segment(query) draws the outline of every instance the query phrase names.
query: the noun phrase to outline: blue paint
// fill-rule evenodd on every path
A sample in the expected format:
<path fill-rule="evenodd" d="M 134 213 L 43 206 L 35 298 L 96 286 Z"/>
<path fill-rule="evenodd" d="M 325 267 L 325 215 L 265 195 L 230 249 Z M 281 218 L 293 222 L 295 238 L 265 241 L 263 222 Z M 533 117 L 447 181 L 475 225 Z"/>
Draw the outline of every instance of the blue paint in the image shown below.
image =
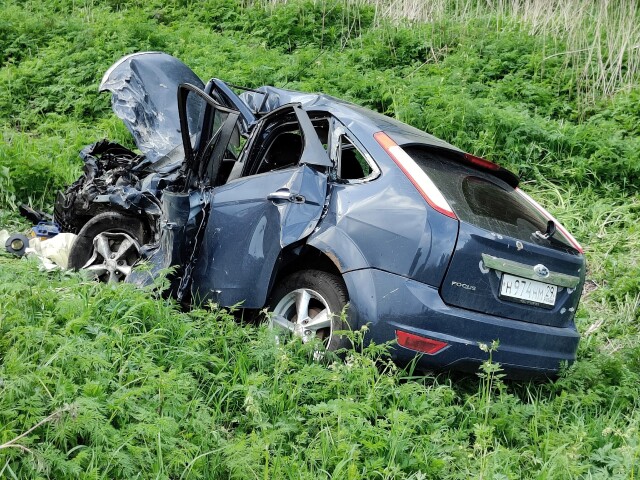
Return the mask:
<path fill-rule="evenodd" d="M 312 247 L 332 262 L 345 281 L 349 297 L 349 320 L 353 328 L 369 325 L 368 339 L 378 343 L 395 340 L 396 329 L 446 342 L 448 346 L 434 355 L 421 355 L 417 364 L 429 368 L 475 369 L 488 356 L 477 345 L 499 340 L 501 345 L 492 357 L 510 372 L 555 374 L 563 361 L 574 361 L 579 338 L 573 319 L 584 284 L 585 262 L 578 252 L 500 235 L 434 211 L 372 135 L 382 130 L 399 145 L 441 152 L 465 162 L 462 151 L 438 138 L 390 118 L 329 96 L 264 87 L 238 95 L 222 81 L 215 78 L 205 86 L 185 65 L 165 54 L 142 54 L 117 63 L 100 86 L 113 92 L 114 111 L 124 120 L 147 159 L 128 159 L 141 180 L 135 189 L 130 184 L 119 187 L 136 195 L 109 192 L 90 202 L 103 202 L 102 210 L 72 211 L 78 218 L 109 208 L 151 218 L 150 227 L 157 234 L 151 245 L 144 246 L 159 267 L 177 266 L 180 286 L 190 289 L 194 303 L 211 300 L 223 306 L 265 307 L 281 268 Z M 246 144 L 239 156 L 219 158 L 220 169 L 204 180 L 181 166 L 175 90 L 186 81 L 208 94 L 206 110 L 182 104 L 183 119 L 179 128 L 197 131 L 196 113 L 205 118 L 215 109 L 237 117 L 237 135 L 228 142 L 239 144 L 238 135 L 246 136 Z M 482 253 L 531 266 L 542 263 L 553 272 L 580 277 L 576 289 L 560 289 L 554 307 L 521 304 L 499 298 L 501 273 L 482 264 Z M 339 148 L 335 142 L 343 136 L 376 166 L 373 175 L 358 181 L 341 180 L 337 174 Z M 162 194 L 167 185 L 178 184 L 189 174 L 192 181 L 185 198 Z M 161 65 L 173 90 L 163 95 L 154 78 Z M 412 360 L 417 353 L 396 345 L 393 356 L 399 362 Z M 492 173 L 514 188 L 518 178 L 502 168 Z M 157 112 L 172 116 L 161 124 L 152 124 Z M 274 144 L 282 133 L 291 146 Z M 159 144 L 166 135 L 174 145 Z M 122 84 L 133 73 L 134 83 Z M 204 147 L 194 144 L 194 156 Z M 177 222 L 176 228 L 168 228 L 167 221 Z M 184 204 L 181 208 L 171 206 L 179 200 Z"/>

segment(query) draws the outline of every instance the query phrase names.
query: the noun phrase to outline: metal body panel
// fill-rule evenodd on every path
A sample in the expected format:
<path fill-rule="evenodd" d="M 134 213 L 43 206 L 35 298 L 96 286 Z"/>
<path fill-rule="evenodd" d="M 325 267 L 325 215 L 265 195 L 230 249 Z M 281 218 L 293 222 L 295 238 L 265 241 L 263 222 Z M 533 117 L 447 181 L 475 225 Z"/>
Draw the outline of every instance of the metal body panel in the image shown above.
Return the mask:
<path fill-rule="evenodd" d="M 363 268 L 375 268 L 411 278 L 438 287 L 444 276 L 457 236 L 458 222 L 435 211 L 429 207 L 406 177 L 398 170 L 387 170 L 377 179 L 370 182 L 351 184 L 333 184 L 328 213 L 307 243 L 326 253 L 337 262 L 342 272 Z"/>
<path fill-rule="evenodd" d="M 174 267 L 178 275 L 171 276 L 170 293 L 182 300 L 188 281 L 187 275 L 184 271 L 189 269 L 198 238 L 197 234 L 202 224 L 205 210 L 209 200 L 205 192 L 193 191 L 187 193 L 173 192 L 168 189 L 163 192 L 161 204 L 162 212 L 160 216 L 159 234 L 157 242 L 145 245 L 141 250 L 141 255 L 147 265 L 146 269 L 135 269 L 126 278 L 126 282 L 141 285 L 149 285 L 166 269 Z"/>
<path fill-rule="evenodd" d="M 146 156 L 149 161 L 154 162 L 166 155 L 181 143 L 180 124 L 178 114 L 177 92 L 179 84 L 188 83 L 204 89 L 204 84 L 194 72 L 175 57 L 159 52 L 143 52 L 125 57 L 113 65 L 105 74 L 98 91 L 110 91 L 112 95 L 112 108 L 116 115 L 121 118 L 133 136 L 138 147 Z M 199 118 L 199 108 L 190 108 L 189 125 L 195 127 Z"/>
<path fill-rule="evenodd" d="M 209 220 L 204 234 L 203 243 L 193 276 L 194 298 L 202 301 L 210 299 L 222 305 L 229 306 L 242 302 L 243 306 L 250 308 L 260 308 L 264 306 L 276 263 L 283 248 L 308 236 L 316 226 L 322 213 L 327 193 L 326 175 L 307 165 L 243 178 L 214 189 Z M 284 199 L 268 200 L 269 196 L 276 192 L 287 192 L 287 195 L 304 196 L 304 201 L 299 203 Z"/>
<path fill-rule="evenodd" d="M 512 319 L 547 325 L 562 327 L 568 325 L 572 322 L 580 297 L 584 280 L 584 259 L 582 255 L 522 241 L 487 231 L 461 221 L 459 236 L 455 251 L 441 290 L 442 297 L 447 304 Z M 517 303 L 499 297 L 500 283 L 504 267 L 497 268 L 495 262 L 488 266 L 483 260 L 483 255 L 491 257 L 498 257 L 502 260 L 529 266 L 531 273 L 536 265 L 543 264 L 551 271 L 566 277 L 576 278 L 579 282 L 572 288 L 558 287 L 555 306 L 550 307 Z M 537 278 L 540 282 L 554 283 L 543 278 Z"/>
<path fill-rule="evenodd" d="M 575 360 L 579 337 L 573 322 L 563 328 L 553 327 L 512 320 L 449 306 L 442 301 L 437 288 L 403 277 L 373 269 L 364 269 L 346 273 L 344 277 L 350 296 L 349 314 L 355 328 L 368 323 L 370 339 L 378 343 L 396 340 L 395 330 L 400 330 L 446 342 L 448 346 L 435 355 L 421 355 L 417 364 L 424 368 L 449 368 L 477 370 L 478 364 L 488 359 L 488 354 L 479 348 L 479 343 L 489 344 L 495 340 L 499 340 L 499 349 L 493 353 L 492 361 L 500 363 L 509 373 L 555 374 L 563 362 L 571 363 Z M 392 356 L 398 361 L 410 361 L 415 357 L 416 352 L 396 345 L 392 351 Z"/>

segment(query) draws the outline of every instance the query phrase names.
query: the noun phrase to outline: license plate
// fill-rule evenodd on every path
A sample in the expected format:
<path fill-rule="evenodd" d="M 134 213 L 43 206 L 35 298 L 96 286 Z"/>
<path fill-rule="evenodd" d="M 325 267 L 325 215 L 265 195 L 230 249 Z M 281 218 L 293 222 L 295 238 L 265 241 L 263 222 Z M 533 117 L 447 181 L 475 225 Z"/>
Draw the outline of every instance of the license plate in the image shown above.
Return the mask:
<path fill-rule="evenodd" d="M 506 299 L 528 304 L 554 306 L 557 292 L 557 286 L 523 278 L 507 274 L 503 274 L 500 289 L 500 297 Z"/>

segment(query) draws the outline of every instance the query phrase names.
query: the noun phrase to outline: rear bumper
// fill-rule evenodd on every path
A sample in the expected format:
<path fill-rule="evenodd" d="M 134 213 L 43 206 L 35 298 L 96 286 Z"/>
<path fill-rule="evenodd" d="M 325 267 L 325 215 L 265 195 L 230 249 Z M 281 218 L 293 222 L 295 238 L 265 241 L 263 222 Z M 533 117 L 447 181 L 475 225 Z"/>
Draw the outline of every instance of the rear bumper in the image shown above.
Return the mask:
<path fill-rule="evenodd" d="M 370 328 L 369 338 L 379 344 L 396 339 L 396 330 L 401 330 L 445 342 L 449 345 L 433 355 L 421 354 L 417 364 L 424 368 L 476 371 L 480 363 L 488 359 L 488 354 L 479 348 L 479 343 L 491 344 L 494 340 L 499 340 L 499 347 L 492 357 L 494 361 L 500 363 L 506 372 L 516 376 L 554 375 L 564 361 L 570 363 L 575 360 L 579 339 L 579 335 L 574 325 L 562 328 L 546 326 L 498 317 L 446 305 L 442 300 L 436 288 L 404 277 L 373 269 L 363 269 L 343 274 L 350 296 L 349 316 L 355 328 L 368 324 Z M 392 355 L 395 361 L 406 362 L 415 358 L 417 352 L 394 344 Z"/>

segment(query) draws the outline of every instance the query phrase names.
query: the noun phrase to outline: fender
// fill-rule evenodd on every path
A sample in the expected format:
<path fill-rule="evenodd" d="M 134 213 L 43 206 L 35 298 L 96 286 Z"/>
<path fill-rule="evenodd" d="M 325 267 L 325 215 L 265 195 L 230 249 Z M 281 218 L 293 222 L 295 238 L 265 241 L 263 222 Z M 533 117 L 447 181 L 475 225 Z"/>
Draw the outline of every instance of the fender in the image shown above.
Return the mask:
<path fill-rule="evenodd" d="M 319 229 L 308 238 L 307 244 L 314 247 L 323 253 L 332 260 L 341 274 L 354 270 L 369 268 L 370 265 L 352 238 L 347 235 L 344 231 L 334 225 L 324 228 L 322 224 Z"/>

